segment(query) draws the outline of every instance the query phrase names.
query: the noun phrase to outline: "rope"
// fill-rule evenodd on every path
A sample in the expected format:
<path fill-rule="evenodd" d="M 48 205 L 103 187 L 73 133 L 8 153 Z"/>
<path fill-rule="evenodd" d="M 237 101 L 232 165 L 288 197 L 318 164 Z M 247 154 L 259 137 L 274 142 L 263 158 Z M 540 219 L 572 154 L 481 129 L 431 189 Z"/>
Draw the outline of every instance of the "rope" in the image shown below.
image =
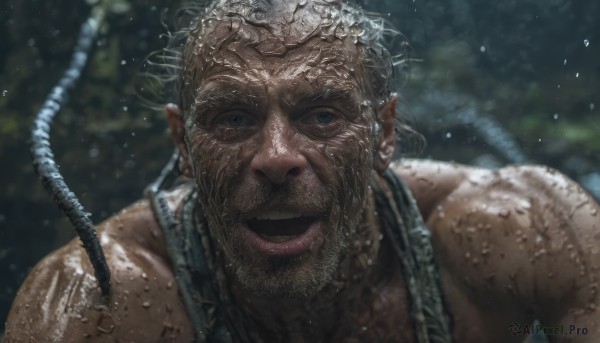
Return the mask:
<path fill-rule="evenodd" d="M 90 218 L 91 214 L 86 212 L 76 196 L 67 186 L 55 161 L 50 142 L 50 130 L 53 120 L 62 107 L 67 103 L 69 93 L 77 83 L 85 66 L 97 35 L 99 27 L 106 12 L 100 8 L 95 8 L 91 16 L 81 27 L 79 37 L 69 66 L 62 77 L 49 94 L 36 116 L 31 133 L 31 154 L 35 171 L 39 176 L 44 187 L 58 205 L 61 211 L 68 217 L 84 246 L 95 272 L 95 276 L 100 286 L 102 294 L 106 296 L 110 293 L 110 272 L 102 249 L 97 238 L 94 226 Z"/>

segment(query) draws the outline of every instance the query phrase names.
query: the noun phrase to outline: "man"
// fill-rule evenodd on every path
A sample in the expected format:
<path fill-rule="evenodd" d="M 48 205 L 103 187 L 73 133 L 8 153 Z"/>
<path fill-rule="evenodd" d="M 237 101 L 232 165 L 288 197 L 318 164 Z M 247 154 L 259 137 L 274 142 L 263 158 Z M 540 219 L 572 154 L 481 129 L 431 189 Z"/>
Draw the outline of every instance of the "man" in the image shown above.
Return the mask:
<path fill-rule="evenodd" d="M 219 1 L 212 4 L 190 29 L 181 56 L 179 105 L 166 105 L 167 120 L 181 156 L 178 168 L 193 181 L 164 194 L 165 203 L 142 200 L 99 225 L 98 231 L 113 277 L 111 295 L 102 297 L 96 285 L 92 269 L 77 240 L 48 256 L 32 271 L 16 297 L 7 324 L 7 341 L 120 341 L 153 342 L 157 341 L 368 342 L 446 342 L 450 336 L 454 342 L 522 342 L 530 327 L 522 327 L 539 319 L 541 325 L 530 329 L 542 331 L 554 342 L 597 342 L 600 336 L 597 307 L 598 275 L 599 205 L 573 181 L 545 167 L 515 166 L 493 171 L 437 162 L 411 160 L 392 164 L 397 135 L 405 134 L 396 127 L 396 97 L 390 89 L 392 58 L 379 44 L 383 27 L 352 5 L 328 1 Z M 422 231 L 421 214 L 430 231 Z M 399 177 L 409 186 L 410 196 Z"/>

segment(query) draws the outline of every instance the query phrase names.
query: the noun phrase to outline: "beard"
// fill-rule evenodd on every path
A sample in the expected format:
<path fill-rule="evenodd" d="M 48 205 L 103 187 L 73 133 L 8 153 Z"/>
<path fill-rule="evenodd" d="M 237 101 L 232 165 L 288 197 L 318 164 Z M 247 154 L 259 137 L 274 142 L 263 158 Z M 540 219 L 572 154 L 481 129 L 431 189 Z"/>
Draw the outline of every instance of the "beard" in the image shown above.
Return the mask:
<path fill-rule="evenodd" d="M 281 185 L 275 185 L 263 179 L 239 176 L 243 175 L 241 162 L 220 163 L 221 167 L 216 169 L 202 168 L 211 164 L 201 162 L 196 164 L 195 173 L 199 194 L 199 200 L 207 220 L 209 234 L 218 252 L 222 256 L 221 263 L 228 278 L 233 279 L 245 292 L 261 297 L 288 299 L 304 299 L 311 298 L 324 288 L 334 277 L 342 259 L 348 254 L 348 250 L 356 236 L 356 230 L 362 218 L 367 198 L 369 177 L 371 173 L 370 159 L 362 154 L 354 155 L 354 163 L 348 164 L 348 154 L 334 152 L 326 163 L 333 172 L 328 179 L 322 176 L 318 180 L 331 180 L 327 182 L 320 181 L 318 186 L 305 184 L 301 178 L 291 178 Z M 323 213 L 319 229 L 322 239 L 314 242 L 310 249 L 294 256 L 277 256 L 258 252 L 248 245 L 240 231 L 241 214 L 266 208 L 291 208 L 302 209 L 312 213 Z M 364 147 L 358 147 L 357 151 L 365 151 Z M 220 164 L 213 160 L 213 166 Z"/>

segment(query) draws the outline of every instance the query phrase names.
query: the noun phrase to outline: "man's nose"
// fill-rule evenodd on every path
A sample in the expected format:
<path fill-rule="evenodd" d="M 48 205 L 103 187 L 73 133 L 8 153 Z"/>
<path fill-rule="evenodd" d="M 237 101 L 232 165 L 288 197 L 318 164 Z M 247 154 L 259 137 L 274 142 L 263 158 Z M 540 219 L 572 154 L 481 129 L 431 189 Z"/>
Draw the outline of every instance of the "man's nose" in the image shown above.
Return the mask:
<path fill-rule="evenodd" d="M 264 130 L 262 143 L 251 162 L 250 166 L 252 170 L 258 177 L 266 179 L 275 184 L 283 184 L 290 177 L 296 177 L 302 174 L 306 167 L 307 163 L 305 156 L 303 156 L 294 141 L 294 132 L 287 127 L 287 123 L 281 122 L 268 123 Z"/>

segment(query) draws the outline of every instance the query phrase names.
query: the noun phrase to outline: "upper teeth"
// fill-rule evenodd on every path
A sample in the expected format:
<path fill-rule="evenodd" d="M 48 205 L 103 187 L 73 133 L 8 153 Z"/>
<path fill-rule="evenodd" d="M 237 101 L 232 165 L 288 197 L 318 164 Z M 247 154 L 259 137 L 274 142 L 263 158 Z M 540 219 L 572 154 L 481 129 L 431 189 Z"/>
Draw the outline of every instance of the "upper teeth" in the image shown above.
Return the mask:
<path fill-rule="evenodd" d="M 302 216 L 302 215 L 296 212 L 288 211 L 270 211 L 256 216 L 256 219 L 263 220 L 278 220 L 287 219 L 298 218 Z"/>

